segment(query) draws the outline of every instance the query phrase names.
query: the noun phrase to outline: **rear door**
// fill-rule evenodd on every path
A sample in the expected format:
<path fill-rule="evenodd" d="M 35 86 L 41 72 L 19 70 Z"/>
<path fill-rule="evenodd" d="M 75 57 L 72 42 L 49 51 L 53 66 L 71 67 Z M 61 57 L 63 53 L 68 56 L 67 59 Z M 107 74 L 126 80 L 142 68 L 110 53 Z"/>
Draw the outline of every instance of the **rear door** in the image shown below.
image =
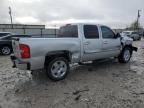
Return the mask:
<path fill-rule="evenodd" d="M 83 61 L 87 61 L 96 59 L 100 58 L 100 55 L 102 54 L 100 54 L 102 46 L 102 42 L 101 38 L 99 34 L 99 29 L 97 25 L 83 25 L 83 35 L 84 33 L 83 40 L 83 55 L 82 59 Z"/>
<path fill-rule="evenodd" d="M 102 52 L 105 57 L 110 57 L 117 56 L 120 52 L 121 45 L 120 40 L 120 38 L 115 38 L 115 33 L 109 28 L 105 26 L 101 26 L 100 28 L 101 28 L 102 42 Z"/>

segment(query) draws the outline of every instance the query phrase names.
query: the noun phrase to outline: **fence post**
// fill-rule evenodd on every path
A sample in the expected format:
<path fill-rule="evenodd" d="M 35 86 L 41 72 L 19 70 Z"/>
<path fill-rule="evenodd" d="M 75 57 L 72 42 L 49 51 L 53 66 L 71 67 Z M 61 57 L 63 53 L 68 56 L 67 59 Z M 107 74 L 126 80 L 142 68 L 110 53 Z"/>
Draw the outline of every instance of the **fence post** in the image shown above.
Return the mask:
<path fill-rule="evenodd" d="M 40 29 L 41 31 L 41 38 L 43 35 L 42 28 Z"/>
<path fill-rule="evenodd" d="M 23 28 L 24 32 L 25 35 L 26 33 L 26 32 L 25 28 Z"/>

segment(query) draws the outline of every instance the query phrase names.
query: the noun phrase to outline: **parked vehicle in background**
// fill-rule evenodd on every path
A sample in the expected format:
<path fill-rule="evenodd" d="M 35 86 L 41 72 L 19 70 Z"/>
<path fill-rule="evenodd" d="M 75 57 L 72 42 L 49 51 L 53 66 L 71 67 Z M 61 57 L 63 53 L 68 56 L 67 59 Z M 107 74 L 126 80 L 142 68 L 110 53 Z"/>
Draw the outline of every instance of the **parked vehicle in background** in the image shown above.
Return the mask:
<path fill-rule="evenodd" d="M 0 32 L 0 37 L 7 36 L 8 35 L 12 35 L 12 33 L 8 32 Z"/>
<path fill-rule="evenodd" d="M 138 32 L 134 31 L 123 31 L 121 34 L 121 35 L 130 37 L 131 38 L 135 41 L 136 40 L 141 40 L 141 36 Z"/>
<path fill-rule="evenodd" d="M 11 59 L 13 63 L 13 67 L 15 67 L 24 70 L 32 70 L 45 69 L 49 78 L 56 81 L 64 79 L 67 75 L 69 71 L 69 65 L 73 63 L 80 63 L 90 61 L 94 61 L 98 59 L 102 59 L 112 57 L 117 57 L 120 63 L 126 63 L 130 60 L 133 51 L 137 51 L 137 48 L 132 46 L 132 44 L 133 40 L 131 38 L 127 37 L 120 37 L 120 34 L 116 34 L 108 27 L 103 25 L 89 24 L 82 23 L 80 24 L 69 24 L 62 27 L 60 27 L 58 38 L 17 38 L 12 41 L 13 51 L 14 49 L 14 54 L 11 55 Z"/>
<path fill-rule="evenodd" d="M 13 50 L 12 49 L 12 38 L 15 37 L 31 37 L 28 35 L 12 35 L 11 33 L 7 33 L 7 34 L 4 35 L 6 36 L 1 36 L 0 39 L 0 52 L 4 55 L 10 55 L 11 54 Z"/>

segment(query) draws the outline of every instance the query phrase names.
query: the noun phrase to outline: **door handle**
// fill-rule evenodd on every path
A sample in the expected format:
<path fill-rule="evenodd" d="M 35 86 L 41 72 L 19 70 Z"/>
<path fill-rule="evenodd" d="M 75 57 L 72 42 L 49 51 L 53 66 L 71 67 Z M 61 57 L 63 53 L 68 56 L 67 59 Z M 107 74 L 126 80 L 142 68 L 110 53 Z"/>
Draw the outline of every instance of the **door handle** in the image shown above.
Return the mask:
<path fill-rule="evenodd" d="M 84 45 L 89 45 L 91 43 L 89 42 L 85 42 Z"/>

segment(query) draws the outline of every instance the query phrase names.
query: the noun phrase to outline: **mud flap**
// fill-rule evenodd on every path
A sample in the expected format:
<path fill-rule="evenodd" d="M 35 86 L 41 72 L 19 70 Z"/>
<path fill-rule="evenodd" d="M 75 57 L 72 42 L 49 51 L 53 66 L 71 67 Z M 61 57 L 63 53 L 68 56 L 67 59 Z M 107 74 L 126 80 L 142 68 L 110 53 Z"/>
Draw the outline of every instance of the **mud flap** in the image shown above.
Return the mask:
<path fill-rule="evenodd" d="M 132 45 L 132 50 L 136 52 L 138 51 L 138 48 L 133 46 Z"/>

